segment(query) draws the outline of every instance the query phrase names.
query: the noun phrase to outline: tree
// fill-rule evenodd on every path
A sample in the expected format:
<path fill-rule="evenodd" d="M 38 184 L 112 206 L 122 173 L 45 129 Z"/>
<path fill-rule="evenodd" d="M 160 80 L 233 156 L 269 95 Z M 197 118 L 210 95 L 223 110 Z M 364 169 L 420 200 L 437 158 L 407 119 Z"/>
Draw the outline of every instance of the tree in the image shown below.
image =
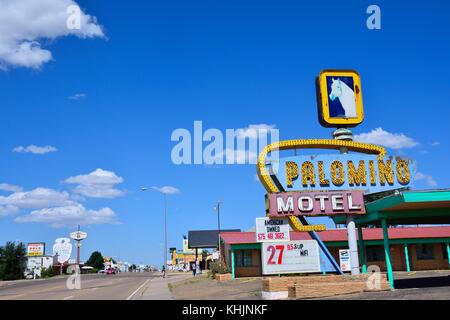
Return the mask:
<path fill-rule="evenodd" d="M 102 255 L 99 251 L 94 251 L 91 255 L 86 264 L 90 266 L 99 270 L 104 268 L 104 259 Z"/>
<path fill-rule="evenodd" d="M 26 261 L 26 251 L 24 243 L 18 243 L 17 245 L 13 242 L 7 242 L 5 246 L 0 248 L 0 280 L 15 280 L 23 278 L 25 269 Z"/>
<path fill-rule="evenodd" d="M 53 272 L 53 268 L 54 267 L 50 266 L 47 268 L 42 268 L 41 273 L 41 278 L 48 278 L 53 276 L 54 275 Z"/>

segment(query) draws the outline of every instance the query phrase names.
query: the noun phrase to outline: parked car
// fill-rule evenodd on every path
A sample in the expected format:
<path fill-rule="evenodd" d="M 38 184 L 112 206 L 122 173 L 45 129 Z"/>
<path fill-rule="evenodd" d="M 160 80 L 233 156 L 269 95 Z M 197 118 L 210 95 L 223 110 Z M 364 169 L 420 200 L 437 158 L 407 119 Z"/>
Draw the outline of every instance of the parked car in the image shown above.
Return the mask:
<path fill-rule="evenodd" d="M 116 272 L 114 268 L 109 268 L 108 270 L 107 268 L 106 274 L 108 275 L 112 275 L 116 274 Z"/>
<path fill-rule="evenodd" d="M 106 272 L 106 270 L 102 269 L 97 272 L 100 274 L 105 274 Z"/>

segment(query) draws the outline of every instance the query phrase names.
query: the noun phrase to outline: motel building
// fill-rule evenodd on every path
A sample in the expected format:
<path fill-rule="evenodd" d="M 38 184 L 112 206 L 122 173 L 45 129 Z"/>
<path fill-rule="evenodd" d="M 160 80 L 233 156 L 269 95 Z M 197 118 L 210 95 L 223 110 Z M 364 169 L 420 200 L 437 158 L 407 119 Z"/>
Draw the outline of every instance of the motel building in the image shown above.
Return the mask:
<path fill-rule="evenodd" d="M 383 280 L 388 287 L 394 288 L 394 271 L 443 270 L 450 269 L 450 189 L 436 190 L 414 190 L 415 162 L 411 159 L 387 154 L 385 147 L 368 143 L 354 141 L 351 129 L 364 121 L 361 82 L 358 72 L 351 70 L 322 70 L 316 79 L 319 122 L 324 128 L 333 128 L 332 139 L 313 138 L 276 141 L 265 146 L 259 154 L 256 167 L 258 177 L 265 190 L 265 216 L 256 217 L 255 232 L 220 232 L 221 257 L 231 270 L 231 278 L 291 274 L 317 275 L 311 279 L 319 284 L 323 290 L 332 290 L 338 282 L 332 283 L 332 278 L 342 282 L 355 281 L 349 287 L 357 286 L 357 280 L 365 284 L 370 272 L 377 271 L 384 272 Z M 299 277 L 290 288 L 284 284 L 283 296 L 290 291 L 292 297 L 302 297 L 301 282 L 305 277 Z M 326 230 L 326 224 L 314 224 L 315 217 L 330 217 L 335 225 L 346 226 L 345 229 Z M 266 284 L 277 282 L 275 278 L 266 278 Z M 322 274 L 330 276 L 325 282 Z M 345 276 L 351 273 L 352 279 Z"/>
<path fill-rule="evenodd" d="M 386 272 L 393 288 L 393 271 L 449 270 L 450 264 L 450 190 L 439 190 L 437 191 L 396 191 L 379 198 L 365 198 L 366 214 L 356 217 L 359 262 L 361 272 L 366 274 L 368 266 L 378 266 L 382 272 Z M 220 236 L 224 260 L 232 272 L 232 278 L 245 277 L 263 276 L 261 253 L 262 243 L 256 241 L 256 232 L 222 232 Z M 349 249 L 347 229 L 333 229 L 316 232 L 334 258 L 339 263 L 339 249 Z M 290 231 L 290 241 L 303 240 L 313 240 L 308 232 L 296 232 Z M 345 224 L 345 216 L 333 216 L 332 218 L 336 224 Z M 335 272 L 324 267 L 321 260 L 321 270 L 320 274 Z"/>

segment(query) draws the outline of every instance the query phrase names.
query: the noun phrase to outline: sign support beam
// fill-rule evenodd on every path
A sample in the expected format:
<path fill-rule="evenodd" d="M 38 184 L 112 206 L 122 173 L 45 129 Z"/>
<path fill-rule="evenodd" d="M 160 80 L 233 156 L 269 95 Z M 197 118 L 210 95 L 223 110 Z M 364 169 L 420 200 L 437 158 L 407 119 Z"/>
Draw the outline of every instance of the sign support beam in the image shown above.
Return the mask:
<path fill-rule="evenodd" d="M 353 215 L 347 215 L 346 219 L 348 240 L 350 254 L 350 258 L 351 274 L 354 275 L 360 275 L 359 263 L 358 248 L 356 237 L 356 226 Z M 333 134 L 335 140 L 347 140 L 352 141 L 352 134 L 351 130 L 343 128 L 338 128 Z M 345 147 L 340 147 L 340 154 L 347 154 L 349 150 Z"/>
<path fill-rule="evenodd" d="M 447 254 L 448 261 L 449 267 L 450 270 L 450 244 L 448 241 L 446 244 Z"/>
<path fill-rule="evenodd" d="M 404 249 L 405 259 L 406 267 L 406 271 L 409 272 L 411 271 L 410 266 L 409 255 L 408 248 L 408 244 L 406 243 L 404 243 Z"/>
<path fill-rule="evenodd" d="M 383 239 L 385 255 L 386 264 L 388 279 L 391 289 L 394 289 L 394 278 L 390 254 L 390 250 L 388 234 L 387 222 L 385 218 L 382 218 L 381 220 L 383 232 Z"/>
<path fill-rule="evenodd" d="M 234 248 L 231 248 L 231 258 L 232 274 L 232 280 L 236 279 L 235 278 L 235 259 Z"/>
<path fill-rule="evenodd" d="M 361 268 L 361 272 L 363 273 L 367 273 L 367 266 L 364 247 L 364 242 L 362 229 L 361 225 L 358 225 L 358 236 L 359 252 Z"/>

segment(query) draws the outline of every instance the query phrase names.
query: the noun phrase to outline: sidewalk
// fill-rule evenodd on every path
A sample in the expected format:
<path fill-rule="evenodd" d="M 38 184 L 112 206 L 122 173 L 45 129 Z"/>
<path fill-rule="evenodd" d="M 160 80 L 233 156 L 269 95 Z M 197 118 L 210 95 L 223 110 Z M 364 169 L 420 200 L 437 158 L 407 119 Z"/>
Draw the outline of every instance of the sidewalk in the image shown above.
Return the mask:
<path fill-rule="evenodd" d="M 136 300 L 173 300 L 173 298 L 169 288 L 169 284 L 176 282 L 185 280 L 194 277 L 189 273 L 187 274 L 168 274 L 168 278 L 157 277 L 153 278 L 144 286 L 136 294 L 133 299 Z"/>

